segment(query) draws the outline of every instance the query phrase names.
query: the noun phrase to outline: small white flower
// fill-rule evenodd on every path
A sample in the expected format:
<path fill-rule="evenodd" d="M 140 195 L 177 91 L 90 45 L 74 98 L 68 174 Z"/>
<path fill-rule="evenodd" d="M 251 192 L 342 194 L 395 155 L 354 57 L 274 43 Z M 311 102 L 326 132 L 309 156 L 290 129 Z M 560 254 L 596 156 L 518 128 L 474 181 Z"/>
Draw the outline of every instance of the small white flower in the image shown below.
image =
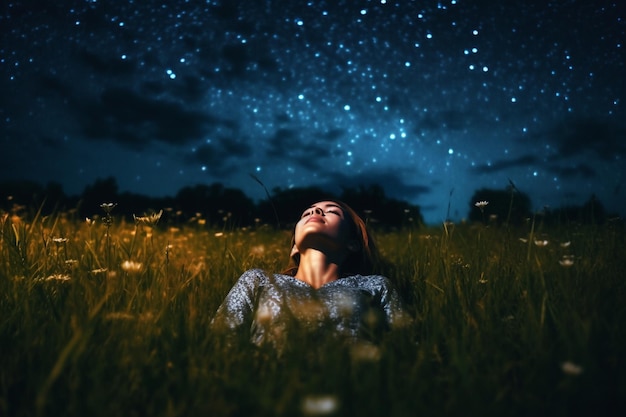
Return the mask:
<path fill-rule="evenodd" d="M 68 242 L 69 239 L 60 237 L 56 237 L 52 239 L 56 244 L 60 244 Z"/>
<path fill-rule="evenodd" d="M 480 209 L 485 209 L 483 208 L 489 204 L 489 202 L 487 201 L 477 201 L 474 205 Z"/>
<path fill-rule="evenodd" d="M 67 275 L 61 274 L 53 274 L 44 279 L 46 280 L 44 281 L 67 281 L 71 280 L 71 277 Z"/>
<path fill-rule="evenodd" d="M 117 205 L 117 203 L 102 203 L 100 206 L 107 214 L 111 212 Z"/>
<path fill-rule="evenodd" d="M 560 243 L 560 246 L 564 248 L 569 247 L 571 245 L 571 241 L 566 241 L 568 242 L 564 242 Z"/>
<path fill-rule="evenodd" d="M 574 263 L 574 258 L 575 257 L 566 255 L 559 261 L 559 264 L 564 267 L 571 267 Z"/>
<path fill-rule="evenodd" d="M 302 404 L 302 410 L 305 415 L 315 416 L 316 415 L 327 415 L 335 412 L 338 408 L 339 402 L 336 396 L 330 395 L 320 395 L 316 396 L 309 396 L 305 398 Z"/>
<path fill-rule="evenodd" d="M 163 213 L 163 210 L 158 211 L 160 212 L 144 216 L 137 216 L 133 214 L 133 218 L 134 218 L 136 224 L 155 225 L 157 224 L 161 217 Z"/>
<path fill-rule="evenodd" d="M 535 241 L 534 239 L 534 244 L 539 247 L 544 247 L 548 245 L 549 243 L 549 241 L 547 240 L 542 240 L 536 239 Z"/>
<path fill-rule="evenodd" d="M 133 273 L 140 272 L 143 266 L 142 263 L 126 260 L 121 264 L 121 268 L 125 271 L 131 273 Z"/>
<path fill-rule="evenodd" d="M 574 376 L 580 375 L 583 371 L 583 369 L 581 366 L 574 363 L 570 361 L 566 361 L 561 364 L 561 369 L 563 373 L 567 375 Z"/>

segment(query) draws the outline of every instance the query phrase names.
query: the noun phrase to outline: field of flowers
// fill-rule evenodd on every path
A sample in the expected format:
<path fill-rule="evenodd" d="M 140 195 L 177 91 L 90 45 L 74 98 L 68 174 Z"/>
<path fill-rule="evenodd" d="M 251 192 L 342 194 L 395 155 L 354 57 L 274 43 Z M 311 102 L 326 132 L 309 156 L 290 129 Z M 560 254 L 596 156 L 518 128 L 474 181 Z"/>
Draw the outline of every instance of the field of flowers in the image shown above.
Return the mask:
<path fill-rule="evenodd" d="M 0 216 L 0 416 L 263 416 L 332 415 L 439 416 L 443 415 L 524 416 L 622 415 L 626 408 L 626 280 L 626 234 L 621 220 L 599 225 L 566 224 L 545 229 L 539 216 L 521 228 L 481 224 L 444 224 L 438 227 L 377 232 L 378 243 L 389 263 L 386 274 L 395 282 L 415 320 L 411 328 L 387 334 L 380 346 L 357 350 L 331 344 L 315 345 L 304 339 L 284 356 L 243 344 L 227 347 L 210 330 L 211 317 L 238 276 L 249 267 L 277 271 L 287 264 L 290 233 L 261 224 L 248 228 L 235 228 L 226 219 L 222 228 L 209 227 L 200 217 L 179 225 L 161 212 L 126 220 L 116 217 L 114 204 L 102 204 L 102 217 L 77 220 L 72 213 L 26 217 L 6 212 Z"/>

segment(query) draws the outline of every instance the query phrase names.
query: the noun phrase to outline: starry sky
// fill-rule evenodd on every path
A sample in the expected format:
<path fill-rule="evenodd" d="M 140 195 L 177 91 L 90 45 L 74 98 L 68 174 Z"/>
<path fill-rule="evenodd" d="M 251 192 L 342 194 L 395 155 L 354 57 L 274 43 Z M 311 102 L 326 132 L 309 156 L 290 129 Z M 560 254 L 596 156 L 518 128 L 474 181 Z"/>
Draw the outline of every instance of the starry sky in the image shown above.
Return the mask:
<path fill-rule="evenodd" d="M 453 0 L 431 1 L 385 0 L 236 0 L 176 1 L 130 0 L 5 1 L 0 6 L 0 180 L 22 179 L 60 182 L 68 195 L 77 194 L 98 178 L 116 177 L 120 190 L 155 196 L 172 196 L 184 186 L 217 182 L 240 189 L 253 199 L 265 198 L 265 191 L 249 174 L 261 180 L 268 189 L 317 186 L 336 192 L 346 187 L 376 183 L 383 186 L 387 195 L 419 205 L 427 223 L 445 221 L 449 200 L 451 218 L 466 217 L 473 193 L 480 188 L 505 189 L 510 181 L 531 198 L 534 209 L 583 204 L 594 193 L 606 208 L 624 215 L 624 179 L 626 171 L 626 6 L 622 0 L 487 1 Z"/>

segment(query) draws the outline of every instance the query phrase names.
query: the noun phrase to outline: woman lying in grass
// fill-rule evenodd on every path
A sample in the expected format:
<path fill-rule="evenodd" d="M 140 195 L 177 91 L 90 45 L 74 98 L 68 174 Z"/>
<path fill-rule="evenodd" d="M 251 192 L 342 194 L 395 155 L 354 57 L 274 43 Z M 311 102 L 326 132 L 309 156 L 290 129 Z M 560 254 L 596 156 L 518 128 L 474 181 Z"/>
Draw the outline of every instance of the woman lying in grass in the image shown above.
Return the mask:
<path fill-rule="evenodd" d="M 219 308 L 213 322 L 214 329 L 243 337 L 260 346 L 270 345 L 281 351 L 289 347 L 291 340 L 302 344 L 302 337 L 315 341 L 330 337 L 341 342 L 376 342 L 384 331 L 405 325 L 410 321 L 397 291 L 386 277 L 372 274 L 379 261 L 379 255 L 362 219 L 347 204 L 337 201 L 321 201 L 304 210 L 295 228 L 292 240 L 291 261 L 288 268 L 280 274 L 270 274 L 258 269 L 246 271 L 232 288 Z"/>

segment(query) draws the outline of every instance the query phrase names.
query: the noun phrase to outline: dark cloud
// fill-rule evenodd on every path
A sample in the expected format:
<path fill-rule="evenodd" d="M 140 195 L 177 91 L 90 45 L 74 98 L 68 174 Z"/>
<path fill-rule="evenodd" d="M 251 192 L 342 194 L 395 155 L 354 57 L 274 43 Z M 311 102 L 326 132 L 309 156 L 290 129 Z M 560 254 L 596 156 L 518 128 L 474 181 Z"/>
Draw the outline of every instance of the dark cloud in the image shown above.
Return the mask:
<path fill-rule="evenodd" d="M 236 130 L 237 124 L 232 121 L 213 117 L 206 113 L 195 110 L 190 110 L 183 105 L 175 102 L 162 100 L 139 95 L 135 91 L 124 88 L 110 88 L 103 92 L 99 101 L 82 110 L 81 120 L 83 124 L 83 132 L 88 139 L 109 139 L 135 149 L 142 149 L 154 141 L 158 141 L 173 145 L 184 145 L 196 140 L 204 139 L 217 128 Z"/>
<path fill-rule="evenodd" d="M 206 98 L 206 88 L 205 83 L 200 77 L 189 75 L 185 75 L 178 78 L 176 83 L 173 83 L 169 91 L 169 93 L 186 103 L 199 103 Z"/>
<path fill-rule="evenodd" d="M 419 136 L 423 136 L 428 133 L 439 132 L 443 129 L 451 131 L 455 131 L 474 130 L 482 128 L 489 125 L 488 117 L 479 110 L 475 109 L 446 109 L 442 110 L 430 109 L 429 112 L 424 112 L 419 115 L 415 124 L 414 132 Z"/>
<path fill-rule="evenodd" d="M 248 46 L 241 44 L 233 44 L 231 45 L 225 45 L 222 49 L 221 53 L 223 58 L 229 63 L 228 69 L 233 73 L 237 75 L 244 75 L 247 65 L 252 62 L 248 54 Z"/>
<path fill-rule="evenodd" d="M 77 58 L 78 62 L 83 64 L 89 68 L 102 75 L 115 76 L 129 76 L 133 74 L 135 70 L 135 65 L 129 60 L 124 60 L 120 58 L 112 58 L 104 57 L 98 54 L 85 49 L 82 49 L 77 54 Z"/>
<path fill-rule="evenodd" d="M 162 96 L 166 95 L 176 99 L 177 101 L 188 104 L 201 105 L 206 98 L 206 92 L 209 88 L 208 83 L 203 77 L 192 75 L 180 75 L 175 80 L 159 81 L 149 80 L 141 83 L 138 90 L 139 94 L 149 96 Z"/>
<path fill-rule="evenodd" d="M 223 174 L 230 170 L 244 159 L 252 155 L 252 149 L 248 141 L 238 140 L 234 138 L 227 138 L 223 137 L 210 143 L 206 143 L 196 148 L 193 152 L 189 153 L 184 156 L 184 163 L 192 165 L 203 165 L 212 174 Z M 239 162 L 234 161 L 239 159 Z"/>
<path fill-rule="evenodd" d="M 279 113 L 274 116 L 274 121 L 279 124 L 285 124 L 290 122 L 291 121 L 291 117 L 288 114 L 284 113 Z"/>
<path fill-rule="evenodd" d="M 67 145 L 63 140 L 58 138 L 54 138 L 50 136 L 44 135 L 39 140 L 42 146 L 54 151 L 61 151 L 67 149 Z"/>
<path fill-rule="evenodd" d="M 220 142 L 220 145 L 224 152 L 224 156 L 241 157 L 249 157 L 252 153 L 252 148 L 251 143 L 254 143 L 249 139 L 241 140 L 222 138 Z"/>
<path fill-rule="evenodd" d="M 583 178 L 589 179 L 596 176 L 596 170 L 590 166 L 586 164 L 579 164 L 573 167 L 549 166 L 547 169 L 562 179 Z"/>
<path fill-rule="evenodd" d="M 626 128 L 591 118 L 582 118 L 580 119 L 567 119 L 550 129 L 535 135 L 532 139 L 536 141 L 552 143 L 555 149 L 554 159 L 569 158 L 579 155 L 592 154 L 605 161 L 615 160 L 615 157 L 626 157 Z"/>
<path fill-rule="evenodd" d="M 487 174 L 497 172 L 511 168 L 522 166 L 529 166 L 537 163 L 537 158 L 532 155 L 524 155 L 517 158 L 499 160 L 495 162 L 488 164 L 483 164 L 479 166 L 470 169 L 473 173 L 480 174 Z"/>
<path fill-rule="evenodd" d="M 221 51 L 222 58 L 228 63 L 227 67 L 230 72 L 235 75 L 241 76 L 245 74 L 247 70 L 253 69 L 256 67 L 261 70 L 271 72 L 277 69 L 276 61 L 272 58 L 270 53 L 266 50 L 260 42 L 255 45 L 238 43 L 224 46 Z"/>
<path fill-rule="evenodd" d="M 432 191 L 431 187 L 423 185 L 408 184 L 403 180 L 403 176 L 401 172 L 392 170 L 374 170 L 367 173 L 362 173 L 354 175 L 348 175 L 338 172 L 329 173 L 330 177 L 327 181 L 321 184 L 321 188 L 334 192 L 339 193 L 345 188 L 350 188 L 367 187 L 371 185 L 380 185 L 384 190 L 387 197 L 395 198 L 406 201 L 418 201 L 419 197 Z"/>
<path fill-rule="evenodd" d="M 230 0 L 211 7 L 207 22 L 210 21 L 216 36 L 209 42 L 202 40 L 205 32 L 200 31 L 197 37 L 193 37 L 193 30 L 182 40 L 192 49 L 198 51 L 198 56 L 207 68 L 221 67 L 220 76 L 231 77 L 235 79 L 253 77 L 261 72 L 265 76 L 278 71 L 279 64 L 269 44 L 273 38 L 268 34 L 273 31 L 271 27 L 264 27 L 263 19 L 250 19 L 245 16 L 252 9 L 258 9 L 258 4 L 245 4 L 239 0 Z M 216 35 L 235 33 L 242 37 L 246 42 L 239 40 L 235 41 L 227 36 Z M 203 75 L 210 77 L 215 76 L 209 71 L 202 71 Z M 264 34 L 259 37 L 259 32 Z M 260 6 L 263 11 L 264 6 Z"/>
<path fill-rule="evenodd" d="M 229 1 L 223 1 L 214 6 L 211 6 L 211 10 L 214 15 L 223 20 L 228 21 L 232 21 L 236 20 L 239 14 L 239 6 L 241 2 L 240 0 L 233 0 Z"/>
<path fill-rule="evenodd" d="M 345 133 L 346 135 L 346 129 L 334 128 L 320 133 L 315 136 L 325 141 L 332 142 L 339 140 L 344 137 Z"/>
<path fill-rule="evenodd" d="M 626 130 L 623 128 L 593 120 L 582 120 L 574 123 L 571 129 L 565 129 L 562 135 L 558 137 L 560 146 L 560 151 L 564 154 L 572 152 L 577 148 L 587 149 L 595 154 L 604 160 L 612 160 L 617 156 L 626 156 Z"/>
<path fill-rule="evenodd" d="M 328 141 L 317 142 L 303 139 L 298 130 L 286 128 L 281 128 L 276 131 L 274 135 L 267 140 L 268 149 L 267 156 L 271 158 L 295 164 L 312 171 L 317 171 L 323 165 L 322 160 L 333 155 L 332 148 Z"/>
<path fill-rule="evenodd" d="M 167 92 L 167 87 L 165 83 L 158 81 L 147 80 L 141 83 L 139 89 L 139 93 L 144 95 L 151 96 L 156 96 L 161 95 Z"/>
<path fill-rule="evenodd" d="M 269 146 L 268 155 L 272 157 L 283 158 L 287 158 L 292 151 L 296 149 L 296 145 L 301 141 L 295 129 L 279 128 L 275 133 L 267 142 Z"/>
<path fill-rule="evenodd" d="M 50 97 L 69 97 L 73 95 L 73 91 L 69 84 L 68 84 L 57 77 L 46 74 L 39 76 L 39 79 L 37 92 L 39 96 Z"/>
<path fill-rule="evenodd" d="M 440 112 L 436 115 L 439 119 L 440 127 L 455 130 L 460 130 L 468 127 L 469 126 L 475 126 L 476 124 L 472 122 L 477 118 L 469 112 L 465 111 L 453 110 L 447 110 Z"/>

